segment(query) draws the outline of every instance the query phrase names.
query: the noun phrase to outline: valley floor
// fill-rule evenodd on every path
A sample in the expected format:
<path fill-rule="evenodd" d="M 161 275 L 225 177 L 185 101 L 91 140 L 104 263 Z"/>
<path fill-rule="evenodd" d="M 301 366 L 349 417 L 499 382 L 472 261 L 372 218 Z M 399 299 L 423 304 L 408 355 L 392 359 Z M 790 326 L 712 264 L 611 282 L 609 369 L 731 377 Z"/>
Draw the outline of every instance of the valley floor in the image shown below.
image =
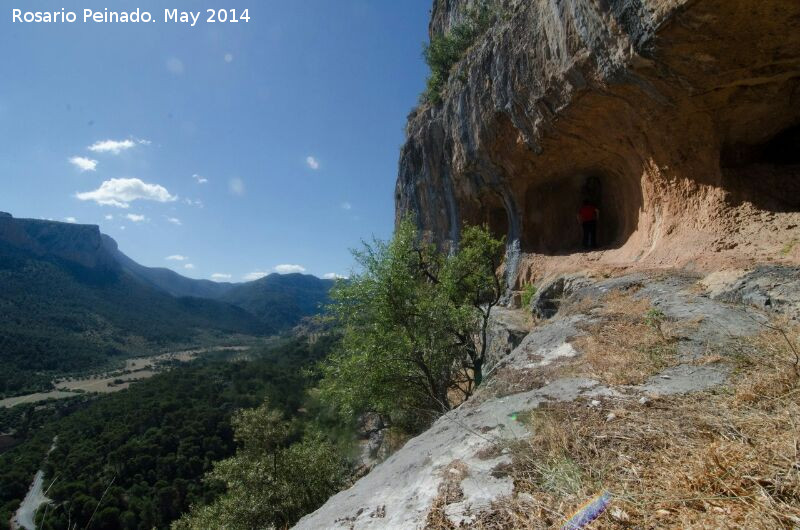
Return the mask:
<path fill-rule="evenodd" d="M 21 404 L 73 397 L 82 393 L 107 393 L 116 392 L 127 388 L 134 382 L 149 378 L 165 370 L 171 362 L 186 362 L 191 361 L 206 353 L 220 351 L 236 353 L 248 351 L 251 346 L 223 346 L 219 347 L 198 348 L 129 359 L 125 360 L 125 367 L 118 371 L 84 377 L 64 378 L 53 381 L 53 385 L 57 390 L 33 393 L 4 399 L 0 399 L 0 407 L 11 407 Z"/>

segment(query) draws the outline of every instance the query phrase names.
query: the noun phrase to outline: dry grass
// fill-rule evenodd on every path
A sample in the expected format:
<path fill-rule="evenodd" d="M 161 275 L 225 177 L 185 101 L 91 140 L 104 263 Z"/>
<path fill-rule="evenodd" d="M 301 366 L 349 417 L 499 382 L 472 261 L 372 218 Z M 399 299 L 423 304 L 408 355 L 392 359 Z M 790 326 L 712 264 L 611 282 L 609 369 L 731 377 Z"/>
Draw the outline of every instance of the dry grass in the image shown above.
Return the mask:
<path fill-rule="evenodd" d="M 582 326 L 584 334 L 571 340 L 571 344 L 581 355 L 549 364 L 521 369 L 515 366 L 501 366 L 486 384 L 477 400 L 500 397 L 544 386 L 550 381 L 567 376 L 582 376 L 602 381 L 609 385 L 632 384 L 642 383 L 650 376 L 678 363 L 676 344 L 682 334 L 700 323 L 697 319 L 674 322 L 668 320 L 645 299 L 637 299 L 632 296 L 641 286 L 635 283 L 624 290 L 611 291 L 600 299 L 582 298 L 563 305 L 560 315 L 591 314 L 595 320 Z M 538 358 L 533 356 L 529 360 L 534 363 Z"/>
<path fill-rule="evenodd" d="M 597 322 L 584 327 L 585 334 L 571 341 L 574 348 L 583 354 L 580 360 L 579 369 L 582 374 L 613 385 L 642 383 L 650 376 L 673 364 L 676 356 L 675 339 L 672 334 L 677 327 L 676 323 L 668 322 L 658 310 L 653 308 L 647 299 L 634 299 L 629 292 L 611 291 L 592 313 L 599 318 Z"/>
<path fill-rule="evenodd" d="M 468 475 L 468 469 L 462 460 L 455 460 L 441 471 L 442 479 L 438 489 L 437 495 L 427 516 L 425 528 L 429 529 L 444 530 L 448 530 L 456 528 L 446 515 L 445 511 L 446 505 L 461 501 L 463 498 L 463 491 L 460 484 L 463 479 Z"/>
<path fill-rule="evenodd" d="M 590 407 L 581 402 L 555 404 L 531 412 L 524 421 L 530 422 L 533 438 L 513 445 L 515 497 L 496 502 L 491 510 L 481 513 L 470 527 L 482 529 L 559 527 L 582 503 L 604 489 L 613 494 L 612 505 L 590 528 L 800 528 L 800 386 L 795 353 L 779 332 L 767 330 L 756 338 L 741 341 L 739 369 L 730 386 L 711 392 L 659 399 L 643 405 L 635 402 L 606 402 L 600 407 Z M 795 344 L 800 344 L 796 327 L 788 337 Z M 453 528 L 434 524 L 430 528 Z M 608 421 L 609 412 L 616 416 Z"/>

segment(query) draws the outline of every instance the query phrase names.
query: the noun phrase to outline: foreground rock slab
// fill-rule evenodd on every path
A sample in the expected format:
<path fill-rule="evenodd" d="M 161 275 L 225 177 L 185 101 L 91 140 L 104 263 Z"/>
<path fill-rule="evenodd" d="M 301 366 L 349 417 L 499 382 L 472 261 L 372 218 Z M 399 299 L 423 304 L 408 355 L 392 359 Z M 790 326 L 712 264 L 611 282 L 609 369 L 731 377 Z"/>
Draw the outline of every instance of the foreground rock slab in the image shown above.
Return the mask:
<path fill-rule="evenodd" d="M 725 383 L 730 371 L 724 364 L 697 365 L 693 362 L 712 349 L 722 351 L 729 341 L 758 334 L 766 320 L 765 313 L 744 304 L 731 304 L 703 290 L 700 277 L 680 273 L 651 276 L 637 273 L 620 277 L 589 282 L 569 296 L 562 304 L 566 310 L 539 324 L 507 355 L 501 359 L 478 392 L 467 402 L 438 419 L 430 429 L 416 437 L 348 489 L 334 496 L 317 511 L 304 517 L 296 527 L 301 529 L 422 528 L 442 487 L 453 486 L 459 490 L 459 499 L 444 506 L 444 512 L 453 524 L 469 523 L 472 517 L 496 500 L 513 494 L 512 479 L 502 472 L 511 459 L 506 447 L 509 442 L 524 440 L 531 434 L 517 416 L 550 401 L 586 400 L 588 406 L 599 406 L 606 399 L 644 403 L 655 396 L 702 391 Z M 587 333 L 587 324 L 597 323 L 596 304 L 590 304 L 611 292 L 631 292 L 631 300 L 646 300 L 661 311 L 665 318 L 692 323 L 679 331 L 676 363 L 651 377 L 640 385 L 610 386 L 590 377 L 558 376 L 550 380 L 526 376 L 532 372 L 547 370 L 566 362 L 580 366 L 582 353 L 574 347 L 574 339 Z M 520 319 L 502 318 L 517 330 L 513 324 Z"/>

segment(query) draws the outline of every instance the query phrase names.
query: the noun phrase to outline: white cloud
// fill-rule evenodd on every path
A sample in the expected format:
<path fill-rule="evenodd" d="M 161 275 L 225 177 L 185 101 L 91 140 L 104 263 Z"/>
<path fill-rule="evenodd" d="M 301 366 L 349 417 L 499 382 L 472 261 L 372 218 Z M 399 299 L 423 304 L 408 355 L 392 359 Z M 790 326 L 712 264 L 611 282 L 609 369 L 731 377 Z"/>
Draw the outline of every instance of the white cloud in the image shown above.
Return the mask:
<path fill-rule="evenodd" d="M 203 208 L 204 206 L 203 202 L 199 199 L 193 200 L 189 198 L 185 198 L 184 201 L 187 204 L 191 206 L 196 206 L 200 208 Z"/>
<path fill-rule="evenodd" d="M 192 178 L 196 180 L 198 184 L 204 184 L 208 182 L 208 179 L 198 174 L 194 174 L 193 173 Z"/>
<path fill-rule="evenodd" d="M 77 223 L 77 219 L 75 217 L 69 216 L 71 217 L 65 217 L 64 220 L 65 222 L 70 223 Z"/>
<path fill-rule="evenodd" d="M 104 216 L 105 220 L 109 220 L 109 221 L 114 219 L 114 216 L 110 214 L 108 214 Z"/>
<path fill-rule="evenodd" d="M 173 217 L 167 217 L 168 222 L 169 222 L 178 226 L 181 226 L 182 224 L 181 220 L 177 218 Z"/>
<path fill-rule="evenodd" d="M 330 273 L 323 274 L 322 278 L 325 279 L 334 280 L 343 279 L 347 279 L 347 276 L 340 275 L 332 272 Z"/>
<path fill-rule="evenodd" d="M 124 226 L 120 226 L 119 229 L 124 231 L 126 228 L 126 226 L 122 225 Z"/>
<path fill-rule="evenodd" d="M 127 213 L 126 218 L 135 223 L 142 222 L 146 220 L 146 218 L 144 215 L 136 214 L 128 214 Z"/>
<path fill-rule="evenodd" d="M 352 209 L 352 204 L 348 202 L 344 202 L 340 204 L 340 207 L 344 210 L 348 211 Z"/>
<path fill-rule="evenodd" d="M 224 57 L 224 61 L 227 63 L 231 63 L 232 62 L 234 58 L 233 54 L 229 53 L 226 53 Z"/>
<path fill-rule="evenodd" d="M 306 159 L 306 163 L 310 169 L 314 170 L 318 170 L 320 168 L 320 164 L 318 160 L 314 157 L 309 155 Z"/>
<path fill-rule="evenodd" d="M 98 161 L 85 157 L 75 156 L 68 159 L 71 164 L 72 164 L 82 172 L 89 171 L 95 171 Z"/>
<path fill-rule="evenodd" d="M 219 273 L 214 273 L 211 275 L 211 279 L 216 281 L 227 280 L 231 279 L 232 275 L 231 274 Z"/>
<path fill-rule="evenodd" d="M 275 272 L 282 274 L 297 273 L 302 273 L 306 271 L 306 270 L 303 266 L 295 264 L 281 264 L 274 267 Z"/>
<path fill-rule="evenodd" d="M 160 185 L 147 183 L 137 178 L 115 178 L 103 182 L 98 189 L 87 192 L 77 193 L 76 197 L 81 200 L 92 200 L 101 205 L 105 205 L 128 208 L 131 202 L 137 200 L 150 200 L 160 202 L 168 202 L 177 200 L 176 196 L 171 196 L 167 189 Z"/>
<path fill-rule="evenodd" d="M 230 192 L 235 195 L 242 196 L 245 191 L 244 183 L 241 178 L 236 177 L 230 180 L 229 185 Z"/>
<path fill-rule="evenodd" d="M 180 75 L 184 73 L 185 70 L 183 62 L 177 58 L 171 56 L 166 62 L 166 67 L 169 72 L 176 75 Z"/>
<path fill-rule="evenodd" d="M 195 268 L 194 264 L 188 263 L 184 265 L 184 269 L 191 270 Z"/>
<path fill-rule="evenodd" d="M 118 154 L 125 150 L 132 148 L 136 145 L 136 141 L 129 139 L 118 141 L 109 139 L 96 142 L 87 148 L 93 152 Z M 141 140 L 139 143 L 143 143 Z"/>
<path fill-rule="evenodd" d="M 266 276 L 270 273 L 268 272 L 258 271 L 254 271 L 244 275 L 243 278 L 246 281 L 252 281 L 257 280 Z"/>
<path fill-rule="evenodd" d="M 184 261 L 188 259 L 187 257 L 182 255 L 177 254 L 175 255 L 171 255 L 166 257 L 165 259 L 169 261 Z"/>

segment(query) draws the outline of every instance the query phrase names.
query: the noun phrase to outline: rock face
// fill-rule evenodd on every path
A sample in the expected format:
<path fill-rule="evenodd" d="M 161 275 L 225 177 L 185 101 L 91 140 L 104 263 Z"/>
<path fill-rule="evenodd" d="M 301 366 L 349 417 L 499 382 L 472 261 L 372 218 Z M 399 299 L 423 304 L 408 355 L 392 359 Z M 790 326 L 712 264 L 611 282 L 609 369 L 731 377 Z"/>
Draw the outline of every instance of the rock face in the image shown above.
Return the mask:
<path fill-rule="evenodd" d="M 781 0 L 502 0 L 498 21 L 454 67 L 439 105 L 423 104 L 408 117 L 407 140 L 401 154 L 396 192 L 397 217 L 411 213 L 427 236 L 438 241 L 458 241 L 461 223 L 486 223 L 523 252 L 516 275 L 527 280 L 542 263 L 580 269 L 589 261 L 612 264 L 644 264 L 649 266 L 702 265 L 770 259 L 797 264 L 800 253 L 792 241 L 800 240 L 800 36 L 800 3 Z M 575 214 L 585 198 L 600 208 L 599 238 L 603 251 L 580 255 L 580 230 Z M 436 0 L 432 12 L 431 35 L 445 32 L 464 17 L 471 0 Z"/>

